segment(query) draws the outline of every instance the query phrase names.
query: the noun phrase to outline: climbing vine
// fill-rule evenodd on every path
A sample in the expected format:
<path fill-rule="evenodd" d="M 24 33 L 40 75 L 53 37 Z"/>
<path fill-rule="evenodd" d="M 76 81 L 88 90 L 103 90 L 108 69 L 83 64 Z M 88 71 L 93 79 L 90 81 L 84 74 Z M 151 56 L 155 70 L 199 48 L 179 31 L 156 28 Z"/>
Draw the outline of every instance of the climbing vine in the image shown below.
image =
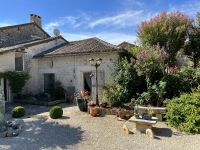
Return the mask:
<path fill-rule="evenodd" d="M 0 74 L 0 78 L 2 78 L 2 77 L 9 80 L 9 84 L 13 93 L 18 93 L 22 91 L 22 89 L 24 86 L 26 82 L 30 77 L 28 73 L 26 72 L 9 71 L 8 71 L 7 72 L 1 73 Z"/>

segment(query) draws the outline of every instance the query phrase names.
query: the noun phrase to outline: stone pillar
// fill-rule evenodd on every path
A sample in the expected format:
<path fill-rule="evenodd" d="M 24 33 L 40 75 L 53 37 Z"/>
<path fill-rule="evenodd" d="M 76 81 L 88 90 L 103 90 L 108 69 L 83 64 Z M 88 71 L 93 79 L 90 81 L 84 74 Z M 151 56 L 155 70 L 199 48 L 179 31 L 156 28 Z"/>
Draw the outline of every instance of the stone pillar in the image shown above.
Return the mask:
<path fill-rule="evenodd" d="M 0 88 L 0 127 L 2 127 L 3 126 L 5 122 L 5 117 L 4 119 L 5 115 L 5 101 L 4 97 L 3 90 L 4 89 Z"/>

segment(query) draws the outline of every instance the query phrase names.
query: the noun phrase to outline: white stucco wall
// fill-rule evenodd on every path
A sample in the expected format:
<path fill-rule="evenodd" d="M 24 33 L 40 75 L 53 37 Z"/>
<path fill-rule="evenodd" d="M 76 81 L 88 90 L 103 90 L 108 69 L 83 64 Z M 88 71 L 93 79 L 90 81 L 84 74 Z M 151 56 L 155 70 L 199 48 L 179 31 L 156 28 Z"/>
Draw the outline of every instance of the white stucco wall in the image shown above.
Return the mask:
<path fill-rule="evenodd" d="M 0 54 L 0 72 L 13 71 L 15 71 L 15 52 L 8 52 Z M 10 102 L 12 101 L 11 92 L 11 90 L 9 86 L 9 84 L 7 81 L 6 85 L 7 83 L 7 92 L 5 93 L 7 97 L 7 101 Z M 3 91 L 4 89 L 4 84 L 3 79 L 0 79 L 1 81 L 1 87 Z"/>
<path fill-rule="evenodd" d="M 23 92 L 26 93 L 31 93 L 35 94 L 39 92 L 40 88 L 38 85 L 39 85 L 43 86 L 40 83 L 40 79 L 42 78 L 40 74 L 38 74 L 38 66 L 42 65 L 40 64 L 39 64 L 37 59 L 33 59 L 33 56 L 37 54 L 50 49 L 51 48 L 55 47 L 57 45 L 61 44 L 65 42 L 62 38 L 55 40 L 40 44 L 30 47 L 25 50 L 24 62 L 25 66 L 24 65 L 25 71 L 29 72 L 29 73 L 31 77 L 27 82 L 24 88 Z"/>
<path fill-rule="evenodd" d="M 89 63 L 89 58 L 99 58 L 97 57 L 103 58 L 102 63 L 98 69 L 99 71 L 99 83 L 100 87 L 106 83 L 112 82 L 111 74 L 112 72 L 113 61 L 117 59 L 118 55 L 116 52 L 114 53 L 109 52 L 111 53 L 102 53 L 92 54 L 73 56 L 56 57 L 50 58 L 41 58 L 32 60 L 33 64 L 32 65 L 34 71 L 30 72 L 32 73 L 32 81 L 31 88 L 29 88 L 30 92 L 31 92 L 35 93 L 43 91 L 44 87 L 44 74 L 47 73 L 54 73 L 55 75 L 55 79 L 61 82 L 65 89 L 70 86 L 75 86 L 76 91 L 83 90 L 83 73 L 86 72 L 95 72 L 95 67 L 92 67 Z M 94 97 L 95 93 L 95 77 L 94 76 L 92 81 L 93 83 L 92 94 Z M 53 67 L 51 67 L 51 61 L 53 61 Z"/>
<path fill-rule="evenodd" d="M 0 72 L 10 71 L 14 71 L 15 69 L 15 52 L 6 52 L 8 53 L 4 53 L 0 54 Z"/>
<path fill-rule="evenodd" d="M 39 84 L 40 80 L 42 77 L 42 75 L 38 74 L 38 64 L 38 60 L 34 59 L 32 59 L 34 55 L 47 50 L 51 48 L 55 47 L 55 46 L 65 42 L 63 39 L 59 38 L 59 39 L 51 41 L 44 43 L 39 44 L 25 49 L 24 58 L 24 71 L 28 72 L 29 73 L 31 77 L 27 82 L 23 90 L 23 92 L 28 93 L 37 93 L 38 91 L 38 85 L 42 85 L 41 86 L 43 85 Z M 15 71 L 15 55 L 16 55 L 15 51 L 9 51 L 11 52 L 7 52 L 0 54 L 0 72 L 11 71 Z M 8 90 L 10 90 L 9 86 L 8 89 Z M 9 95 L 10 91 L 8 93 Z M 9 101 L 11 101 L 10 99 Z"/>

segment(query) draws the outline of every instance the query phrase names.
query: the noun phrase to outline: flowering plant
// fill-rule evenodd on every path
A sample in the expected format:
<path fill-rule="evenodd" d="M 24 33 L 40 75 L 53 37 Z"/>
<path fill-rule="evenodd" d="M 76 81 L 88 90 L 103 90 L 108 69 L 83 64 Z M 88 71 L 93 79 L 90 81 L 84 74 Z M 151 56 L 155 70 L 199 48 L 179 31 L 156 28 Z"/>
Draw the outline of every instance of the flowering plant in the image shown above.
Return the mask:
<path fill-rule="evenodd" d="M 77 98 L 81 98 L 87 101 L 91 99 L 90 94 L 90 92 L 88 91 L 84 91 L 82 90 L 78 92 L 73 95 Z"/>
<path fill-rule="evenodd" d="M 165 67 L 165 62 L 164 62 L 167 57 L 167 55 L 162 47 L 162 50 L 159 45 L 153 47 L 148 50 L 144 49 L 140 49 L 142 50 L 137 54 L 137 60 L 135 66 L 136 69 L 139 75 L 149 75 L 154 71 L 159 70 L 157 69 L 162 69 L 162 72 Z"/>
<path fill-rule="evenodd" d="M 170 67 L 166 68 L 166 72 L 169 73 L 176 73 L 180 71 L 180 68 L 176 66 L 172 67 Z"/>
<path fill-rule="evenodd" d="M 158 45 L 146 50 L 148 49 L 141 49 L 141 50 L 137 55 L 137 59 L 135 65 L 135 67 L 138 73 L 138 75 L 144 75 L 146 76 L 147 86 L 148 87 L 152 86 L 151 85 L 150 80 L 151 76 L 153 73 L 161 70 L 163 73 L 164 75 L 165 71 L 165 61 L 167 57 L 167 55 L 162 47 L 161 49 L 159 45 Z"/>

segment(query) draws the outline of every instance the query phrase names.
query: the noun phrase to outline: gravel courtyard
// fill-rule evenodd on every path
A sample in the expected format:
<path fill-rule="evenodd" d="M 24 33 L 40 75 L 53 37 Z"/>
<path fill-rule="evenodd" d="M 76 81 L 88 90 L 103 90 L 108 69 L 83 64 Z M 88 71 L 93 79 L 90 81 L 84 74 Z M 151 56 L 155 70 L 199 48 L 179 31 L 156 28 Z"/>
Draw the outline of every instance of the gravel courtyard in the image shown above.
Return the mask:
<path fill-rule="evenodd" d="M 15 120 L 23 125 L 23 131 L 18 137 L 4 138 L 0 138 L 0 150 L 60 150 L 64 149 L 75 150 L 141 150 L 198 150 L 200 149 L 200 135 L 185 135 L 175 131 L 176 130 L 172 130 L 163 123 L 158 123 L 156 127 L 156 139 L 151 139 L 143 134 L 139 134 L 127 135 L 122 130 L 123 121 L 117 121 L 117 116 L 110 116 L 100 117 L 94 118 L 86 113 L 80 112 L 76 106 L 69 106 L 64 104 L 60 106 L 62 106 L 64 110 L 64 115 L 62 119 L 53 120 L 48 117 L 48 113 L 49 107 L 39 106 L 26 105 L 25 107 L 27 112 L 25 118 Z M 10 118 L 9 114 L 6 118 Z"/>

